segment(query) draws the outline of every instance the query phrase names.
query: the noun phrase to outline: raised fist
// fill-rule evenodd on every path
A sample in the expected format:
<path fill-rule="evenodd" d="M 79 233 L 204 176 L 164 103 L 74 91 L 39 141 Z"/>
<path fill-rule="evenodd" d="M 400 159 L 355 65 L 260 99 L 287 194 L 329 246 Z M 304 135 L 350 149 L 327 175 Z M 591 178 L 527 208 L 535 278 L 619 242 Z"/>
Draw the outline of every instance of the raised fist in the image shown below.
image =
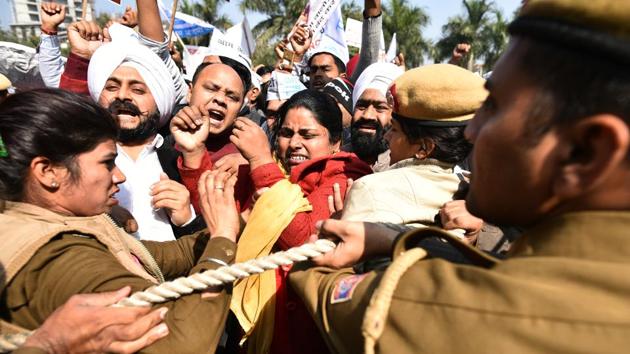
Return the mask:
<path fill-rule="evenodd" d="M 53 2 L 42 2 L 40 6 L 40 13 L 41 25 L 42 29 L 48 32 L 56 32 L 59 25 L 65 20 L 66 9 L 65 5 L 58 4 Z"/>
<path fill-rule="evenodd" d="M 138 23 L 137 16 L 137 12 L 133 10 L 131 6 L 127 6 L 125 12 L 122 17 L 119 21 L 119 23 L 128 27 L 132 28 L 136 27 Z"/>
<path fill-rule="evenodd" d="M 453 64 L 457 64 L 461 61 L 463 57 L 469 53 L 471 49 L 471 45 L 466 43 L 461 43 L 457 44 L 453 51 L 452 56 L 449 62 L 449 63 Z"/>
<path fill-rule="evenodd" d="M 103 32 L 96 22 L 84 21 L 79 21 L 71 24 L 68 28 L 68 38 L 71 48 L 71 52 L 78 56 L 89 60 L 93 54 L 103 43 L 104 39 Z"/>

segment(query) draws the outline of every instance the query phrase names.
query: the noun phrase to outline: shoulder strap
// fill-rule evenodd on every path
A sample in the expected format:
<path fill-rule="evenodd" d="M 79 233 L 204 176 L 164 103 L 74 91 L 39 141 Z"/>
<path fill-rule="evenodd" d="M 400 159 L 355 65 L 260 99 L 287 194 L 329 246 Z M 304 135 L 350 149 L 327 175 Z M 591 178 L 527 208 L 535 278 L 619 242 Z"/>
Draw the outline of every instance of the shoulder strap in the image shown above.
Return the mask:
<path fill-rule="evenodd" d="M 392 264 L 388 267 L 378 287 L 371 298 L 364 317 L 362 327 L 362 331 L 365 341 L 365 348 L 364 352 L 367 354 L 374 354 L 376 343 L 382 334 L 386 325 L 386 322 L 393 295 L 400 279 L 407 270 L 414 264 L 427 256 L 427 252 L 421 248 L 414 248 L 405 252 L 394 260 Z"/>
<path fill-rule="evenodd" d="M 463 242 L 456 236 L 440 228 L 434 227 L 427 227 L 408 231 L 398 236 L 393 251 L 393 257 L 394 259 L 408 250 L 413 249 L 421 240 L 432 237 L 438 237 L 444 240 L 455 248 L 471 261 L 475 265 L 487 268 L 495 265 L 502 260 L 491 256 L 469 244 Z"/>

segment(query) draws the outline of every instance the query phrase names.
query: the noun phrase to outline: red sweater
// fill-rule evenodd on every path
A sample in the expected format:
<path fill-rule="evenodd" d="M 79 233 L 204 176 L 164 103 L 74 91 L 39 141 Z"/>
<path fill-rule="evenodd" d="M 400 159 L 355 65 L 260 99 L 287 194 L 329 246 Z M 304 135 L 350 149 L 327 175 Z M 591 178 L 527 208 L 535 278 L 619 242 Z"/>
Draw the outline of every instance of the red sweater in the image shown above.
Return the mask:
<path fill-rule="evenodd" d="M 290 182 L 298 184 L 312 206 L 313 211 L 298 213 L 282 233 L 276 245 L 283 250 L 303 244 L 315 230 L 315 222 L 329 217 L 328 196 L 333 195 L 333 185 L 338 182 L 341 192 L 341 197 L 345 196 L 348 178 L 357 179 L 372 172 L 371 167 L 359 159 L 352 153 L 341 152 L 334 155 L 308 161 L 293 168 L 289 178 Z M 316 325 L 299 297 L 288 285 L 287 276 L 291 266 L 278 268 L 276 272 L 277 289 L 273 340 L 270 353 L 277 354 L 320 354 L 329 352 L 320 335 Z M 272 186 L 284 177 L 278 166 L 274 162 L 259 167 L 252 171 L 251 175 L 256 189 Z"/>
<path fill-rule="evenodd" d="M 345 196 L 348 178 L 357 179 L 372 172 L 371 167 L 351 153 L 341 152 L 334 155 L 307 161 L 293 168 L 289 178 L 290 182 L 298 184 L 312 206 L 313 211 L 298 213 L 282 233 L 276 245 L 283 250 L 303 244 L 315 230 L 315 222 L 329 218 L 328 196 L 333 195 L 333 185 L 338 182 L 342 197 Z M 271 354 L 291 354 L 295 353 L 314 354 L 328 353 L 327 348 L 314 322 L 298 295 L 291 290 L 286 279 L 290 267 L 283 267 L 276 271 L 277 286 L 274 331 Z M 251 180 L 245 172 L 249 172 L 248 166 L 240 166 L 235 196 L 242 210 L 246 209 L 251 199 L 252 191 L 271 186 L 285 177 L 276 163 L 269 163 L 251 171 Z M 178 165 L 183 182 L 190 191 L 193 205 L 198 205 L 197 181 L 202 172 L 212 168 L 212 164 L 219 159 L 220 150 L 215 153 L 209 152 L 205 154 L 199 169 L 185 169 L 180 158 Z"/>
<path fill-rule="evenodd" d="M 340 186 L 341 196 L 345 196 L 348 178 L 357 179 L 372 172 L 371 167 L 350 152 L 340 152 L 333 155 L 307 161 L 295 167 L 291 171 L 289 179 L 291 183 L 297 183 L 300 187 L 312 206 L 313 211 L 298 213 L 282 233 L 277 243 L 282 250 L 301 245 L 315 232 L 315 222 L 326 219 L 330 216 L 327 197 L 333 195 L 333 186 L 336 182 Z M 256 190 L 265 187 L 271 187 L 277 182 L 284 178 L 281 169 L 274 163 L 268 163 L 250 172 Z"/>
<path fill-rule="evenodd" d="M 177 164 L 182 183 L 189 190 L 191 201 L 196 213 L 200 213 L 199 203 L 198 182 L 201 175 L 204 171 L 211 170 L 214 164 L 221 158 L 226 155 L 234 153 L 240 153 L 236 146 L 229 141 L 230 130 L 229 134 L 223 134 L 223 136 L 211 137 L 206 143 L 206 152 L 203 157 L 200 167 L 196 169 L 187 168 L 183 164 L 183 156 L 178 157 Z M 235 198 L 238 210 L 243 211 L 249 207 L 254 190 L 253 185 L 249 176 L 249 165 L 244 165 L 239 168 L 237 183 L 235 187 Z M 224 136 L 228 137 L 226 140 Z"/>
<path fill-rule="evenodd" d="M 71 52 L 68 57 L 65 67 L 64 73 L 61 76 L 59 88 L 67 90 L 75 93 L 89 95 L 89 91 L 87 81 L 87 76 L 89 61 L 90 60 L 79 57 Z"/>

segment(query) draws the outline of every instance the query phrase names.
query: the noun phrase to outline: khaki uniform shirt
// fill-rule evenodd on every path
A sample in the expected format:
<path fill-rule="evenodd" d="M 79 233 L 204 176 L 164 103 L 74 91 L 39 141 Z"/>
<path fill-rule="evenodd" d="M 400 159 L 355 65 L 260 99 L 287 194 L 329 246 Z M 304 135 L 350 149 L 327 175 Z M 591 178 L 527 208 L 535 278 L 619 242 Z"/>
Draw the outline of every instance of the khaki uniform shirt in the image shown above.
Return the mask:
<path fill-rule="evenodd" d="M 349 191 L 345 202 L 341 219 L 350 221 L 381 222 L 400 224 L 432 225 L 439 210 L 445 203 L 452 200 L 459 187 L 460 180 L 453 170 L 453 165 L 440 162 L 434 159 L 418 160 L 413 158 L 398 162 L 385 171 L 365 176 L 355 181 Z"/>
<path fill-rule="evenodd" d="M 383 333 L 376 345 L 376 352 L 402 353 L 627 353 L 630 349 L 630 212 L 584 212 L 567 214 L 549 220 L 527 231 L 517 242 L 510 257 L 505 261 L 484 267 L 454 264 L 438 259 L 421 260 L 413 265 L 403 275 L 395 290 Z M 364 342 L 361 333 L 362 321 L 371 296 L 383 275 L 383 271 L 372 271 L 361 278 L 348 270 L 336 271 L 323 268 L 308 268 L 303 266 L 290 275 L 291 284 L 304 300 L 333 351 L 339 353 L 362 353 Z M 400 239 L 396 248 L 404 247 Z"/>
<path fill-rule="evenodd" d="M 28 329 L 37 329 L 54 310 L 62 305 L 74 294 L 113 291 L 129 285 L 133 292 L 143 290 L 155 284 L 148 280 L 131 273 L 121 265 L 105 246 L 92 238 L 69 234 L 65 234 L 44 245 L 19 272 L 5 290 L 0 306 L 0 315 L 12 323 Z M 170 334 L 142 351 L 144 353 L 214 353 L 225 323 L 229 307 L 230 295 L 224 290 L 214 297 L 202 299 L 199 293 L 184 296 L 177 300 L 157 305 L 170 308 L 165 320 Z M 166 279 L 189 275 L 203 270 L 218 268 L 218 264 L 202 261 L 210 256 L 228 263 L 234 261 L 235 243 L 225 238 L 214 238 L 209 240 L 205 231 L 170 242 L 143 242 L 156 261 Z"/>

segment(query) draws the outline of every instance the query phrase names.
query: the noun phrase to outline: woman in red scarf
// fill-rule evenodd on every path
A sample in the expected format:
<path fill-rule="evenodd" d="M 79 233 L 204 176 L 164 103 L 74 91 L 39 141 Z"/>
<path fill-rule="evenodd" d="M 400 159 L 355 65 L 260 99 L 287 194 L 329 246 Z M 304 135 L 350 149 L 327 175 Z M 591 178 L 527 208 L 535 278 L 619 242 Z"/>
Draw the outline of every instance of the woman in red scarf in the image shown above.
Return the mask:
<path fill-rule="evenodd" d="M 251 121 L 239 118 L 236 122 L 231 140 L 250 163 L 251 175 L 256 190 L 272 187 L 275 183 L 286 178 L 292 183 L 299 185 L 312 207 L 311 211 L 298 213 L 282 233 L 275 246 L 279 251 L 304 244 L 315 231 L 315 222 L 329 217 L 331 213 L 327 199 L 334 194 L 334 188 L 338 188 L 344 197 L 348 179 L 356 179 L 372 172 L 370 167 L 351 153 L 340 151 L 342 128 L 341 112 L 334 100 L 327 95 L 315 90 L 304 90 L 292 96 L 280 109 L 278 123 L 275 128 L 274 151 L 279 162 L 274 161 L 267 137 L 261 128 Z M 271 353 L 319 353 L 326 352 L 326 348 L 318 333 L 314 323 L 296 295 L 286 284 L 286 275 L 289 268 L 280 268 L 277 272 L 278 291 L 276 295 L 275 325 Z M 282 169 L 288 173 L 286 177 Z"/>

